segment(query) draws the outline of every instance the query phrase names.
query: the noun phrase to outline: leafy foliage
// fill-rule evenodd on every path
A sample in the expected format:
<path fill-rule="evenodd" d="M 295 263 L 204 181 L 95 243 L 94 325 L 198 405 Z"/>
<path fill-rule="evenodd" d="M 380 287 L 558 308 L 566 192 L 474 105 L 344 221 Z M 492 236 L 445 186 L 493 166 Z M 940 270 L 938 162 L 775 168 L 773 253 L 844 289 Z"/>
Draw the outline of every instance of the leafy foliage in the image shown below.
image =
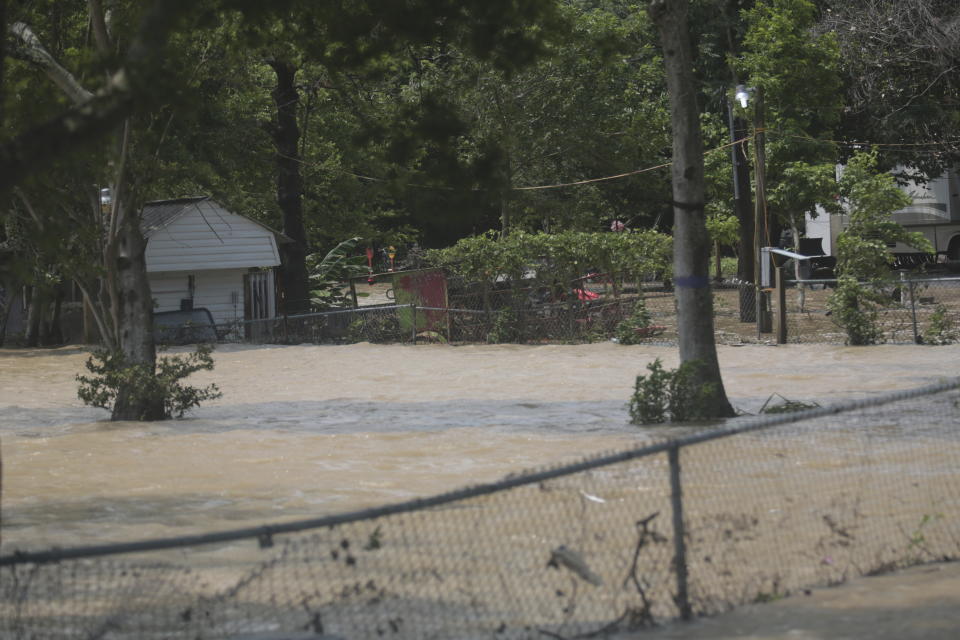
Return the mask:
<path fill-rule="evenodd" d="M 499 310 L 495 316 L 494 323 L 486 337 L 487 342 L 491 344 L 498 344 L 518 342 L 522 340 L 522 332 L 516 310 L 512 308 L 505 308 Z"/>
<path fill-rule="evenodd" d="M 561 281 L 571 281 L 589 269 L 600 269 L 612 274 L 639 276 L 656 273 L 666 278 L 671 266 L 672 239 L 668 236 L 655 231 L 636 231 L 628 233 L 593 233 L 567 231 L 554 234 L 539 233 L 529 234 L 518 232 L 501 239 L 493 233 L 465 238 L 452 247 L 427 252 L 427 259 L 435 265 L 449 267 L 453 272 L 469 281 L 493 283 L 503 276 L 519 281 L 529 268 L 546 267 L 549 274 Z"/>
<path fill-rule="evenodd" d="M 632 424 L 659 424 L 667 421 L 676 422 L 696 421 L 714 417 L 710 408 L 715 390 L 710 388 L 713 383 L 700 384 L 702 363 L 695 360 L 685 362 L 676 370 L 665 370 L 660 359 L 658 358 L 647 366 L 649 374 L 637 376 L 633 394 L 629 403 L 629 412 Z"/>
<path fill-rule="evenodd" d="M 368 273 L 364 256 L 353 254 L 361 238 L 354 237 L 342 242 L 332 249 L 321 259 L 318 253 L 307 256 L 307 264 L 310 275 L 311 287 L 311 303 L 314 308 L 321 309 L 340 308 L 350 306 L 351 302 L 343 291 L 343 283 L 354 277 Z"/>
<path fill-rule="evenodd" d="M 657 424 L 666 422 L 669 416 L 669 409 L 670 399 L 668 395 L 672 373 L 663 369 L 662 361 L 658 358 L 647 366 L 649 374 L 636 376 L 634 391 L 629 404 L 629 412 L 632 424 Z"/>
<path fill-rule="evenodd" d="M 946 167 L 955 166 L 960 158 L 956 128 L 960 118 L 960 103 L 957 99 L 960 77 L 956 72 L 960 51 L 960 4 L 952 0 L 899 0 L 893 1 L 825 0 L 827 10 L 821 12 L 817 31 L 834 35 L 842 53 L 845 97 L 844 126 L 850 139 L 893 144 L 885 150 L 882 160 L 886 168 L 896 165 L 909 165 L 935 177 Z"/>
<path fill-rule="evenodd" d="M 646 306 L 645 299 L 641 297 L 636 302 L 630 316 L 618 323 L 615 329 L 615 336 L 619 344 L 626 345 L 638 344 L 643 341 L 645 336 L 644 331 L 650 327 L 652 323 L 651 315 Z"/>
<path fill-rule="evenodd" d="M 734 65 L 752 84 L 762 91 L 767 128 L 776 132 L 768 138 L 766 149 L 766 197 L 772 213 L 794 229 L 802 226 L 805 212 L 816 215 L 816 204 L 831 209 L 836 191 L 834 168 L 837 152 L 832 143 L 817 139 L 832 138 L 842 109 L 841 60 L 835 34 L 828 32 L 813 32 L 816 19 L 816 8 L 812 0 L 771 0 L 757 3 L 742 15 L 748 27 L 744 39 L 744 52 Z"/>
<path fill-rule="evenodd" d="M 858 346 L 877 344 L 883 341 L 883 331 L 879 325 L 880 309 L 886 300 L 877 290 L 860 282 L 854 277 L 840 275 L 837 286 L 828 300 L 828 306 L 835 322 L 846 331 L 848 344 Z"/>
<path fill-rule="evenodd" d="M 181 381 L 197 371 L 213 369 L 212 347 L 208 345 L 199 345 L 196 351 L 185 356 L 159 357 L 154 370 L 144 364 L 128 364 L 122 353 L 118 351 L 97 350 L 85 363 L 92 376 L 77 375 L 80 385 L 78 396 L 85 404 L 111 410 L 120 392 L 129 393 L 136 405 L 147 407 L 151 402 L 137 402 L 138 398 L 151 399 L 162 398 L 163 418 L 182 418 L 185 413 L 205 401 L 221 397 L 221 393 L 215 383 L 202 388 L 184 385 Z M 146 414 L 138 419 L 151 419 Z"/>
<path fill-rule="evenodd" d="M 938 345 L 951 344 L 960 340 L 960 327 L 957 326 L 957 322 L 951 317 L 950 310 L 946 305 L 939 303 L 930 316 L 922 337 L 925 344 Z"/>
<path fill-rule="evenodd" d="M 839 185 L 844 204 L 849 212 L 849 225 L 837 238 L 837 267 L 838 285 L 827 302 L 836 322 L 847 331 L 847 342 L 852 345 L 867 345 L 882 341 L 882 331 L 878 324 L 880 307 L 889 299 L 880 291 L 880 285 L 889 278 L 893 257 L 887 248 L 888 243 L 901 242 L 921 251 L 932 252 L 932 247 L 920 232 L 909 232 L 892 220 L 891 213 L 909 204 L 911 199 L 897 187 L 892 175 L 877 170 L 877 152 L 862 152 L 853 157 L 846 167 Z"/>

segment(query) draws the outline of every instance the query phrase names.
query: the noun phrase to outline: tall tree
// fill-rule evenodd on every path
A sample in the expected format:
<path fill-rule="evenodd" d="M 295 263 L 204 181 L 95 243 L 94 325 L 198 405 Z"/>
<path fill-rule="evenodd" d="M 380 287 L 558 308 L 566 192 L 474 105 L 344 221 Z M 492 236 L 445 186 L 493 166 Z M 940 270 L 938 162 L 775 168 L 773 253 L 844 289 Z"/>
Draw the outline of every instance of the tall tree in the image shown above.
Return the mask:
<path fill-rule="evenodd" d="M 108 349 L 123 354 L 124 360 L 131 365 L 143 365 L 152 371 L 157 358 L 152 331 L 153 305 L 146 273 L 145 242 L 139 227 L 139 203 L 131 182 L 131 166 L 132 122 L 128 119 L 119 124 L 108 144 L 111 148 L 107 155 L 112 160 L 113 170 L 103 167 L 99 175 L 110 175 L 106 180 L 95 179 L 90 182 L 110 185 L 112 195 L 102 217 L 95 216 L 102 231 L 101 258 L 103 269 L 99 295 L 86 291 L 88 298 L 100 302 L 97 318 L 102 340 Z M 94 90 L 83 85 L 79 76 L 69 70 L 51 53 L 27 22 L 18 19 L 9 26 L 14 38 L 13 56 L 42 71 L 80 114 L 88 113 L 95 98 Z M 124 88 L 124 69 L 110 64 L 118 44 L 109 28 L 123 30 L 123 23 L 108 25 L 108 15 L 99 1 L 89 0 L 86 19 L 92 26 L 94 51 L 89 55 L 103 62 L 101 66 L 107 93 L 114 92 L 128 102 L 131 96 Z M 163 415 L 162 399 L 132 394 L 130 388 L 120 388 L 113 408 L 112 419 L 161 419 Z M 68 129 L 74 125 L 68 120 L 62 122 Z M 102 203 L 93 202 L 98 214 Z"/>
<path fill-rule="evenodd" d="M 283 220 L 282 230 L 290 241 L 282 244 L 283 260 L 281 279 L 284 295 L 284 312 L 289 313 L 300 313 L 309 310 L 309 287 L 306 260 L 308 246 L 303 209 L 303 180 L 301 171 L 300 140 L 301 133 L 298 123 L 298 109 L 300 101 L 300 93 L 296 82 L 297 66 L 289 60 L 273 58 L 267 60 L 276 77 L 276 84 L 271 94 L 276 108 L 276 118 L 270 128 L 275 147 L 276 161 L 277 199 Z"/>
<path fill-rule="evenodd" d="M 498 69 L 513 69 L 532 61 L 556 22 L 554 1 L 542 0 L 518 4 L 510 0 L 493 0 L 452 3 L 440 0 L 416 0 L 399 5 L 388 0 L 369 0 L 365 2 L 337 2 L 327 3 L 293 2 L 298 19 L 290 21 L 285 8 L 276 12 L 265 6 L 258 12 L 272 18 L 247 27 L 270 54 L 267 61 L 277 78 L 273 94 L 276 116 L 270 127 L 276 150 L 277 195 L 285 234 L 293 241 L 284 247 L 283 278 L 287 310 L 303 311 L 308 303 L 305 258 L 310 243 L 304 213 L 304 189 L 301 150 L 305 149 L 298 120 L 303 113 L 300 94 L 304 85 L 296 81 L 297 74 L 307 67 L 323 67 L 330 76 L 357 75 L 378 75 L 404 67 L 402 57 L 413 48 L 438 41 L 448 42 L 474 58 L 488 61 Z M 387 142 L 425 133 L 415 129 L 411 132 L 384 131 Z M 439 108 L 435 113 L 441 121 L 447 118 Z"/>
<path fill-rule="evenodd" d="M 735 414 L 726 396 L 721 376 L 714 337 L 712 293 L 708 276 L 710 247 L 705 217 L 704 167 L 697 85 L 693 72 L 693 52 L 689 33 L 687 0 L 653 0 L 647 10 L 659 29 L 671 102 L 671 124 L 673 139 L 672 179 L 674 216 L 674 277 L 677 289 L 679 349 L 681 363 L 691 363 L 697 386 L 704 391 L 703 415 L 717 417 L 730 417 Z"/>
<path fill-rule="evenodd" d="M 806 213 L 816 214 L 816 205 L 831 206 L 835 192 L 833 181 L 837 150 L 832 142 L 842 109 L 842 86 L 839 73 L 840 55 L 834 34 L 815 32 L 816 10 L 812 0 L 767 0 L 742 13 L 746 28 L 741 56 L 734 62 L 737 70 L 763 94 L 763 117 L 767 125 L 766 192 L 772 215 L 769 228 L 777 229 L 784 225 L 792 229 L 796 239 Z M 776 244 L 780 238 L 775 234 L 768 242 Z"/>
<path fill-rule="evenodd" d="M 960 138 L 956 134 L 960 118 L 960 4 L 954 0 L 820 0 L 821 10 L 817 31 L 830 34 L 838 41 L 843 67 L 847 108 L 843 112 L 842 125 L 846 138 L 886 145 L 879 161 L 887 168 L 899 164 L 916 167 L 928 175 L 936 176 L 946 167 L 960 164 Z M 855 150 L 846 148 L 847 156 Z"/>

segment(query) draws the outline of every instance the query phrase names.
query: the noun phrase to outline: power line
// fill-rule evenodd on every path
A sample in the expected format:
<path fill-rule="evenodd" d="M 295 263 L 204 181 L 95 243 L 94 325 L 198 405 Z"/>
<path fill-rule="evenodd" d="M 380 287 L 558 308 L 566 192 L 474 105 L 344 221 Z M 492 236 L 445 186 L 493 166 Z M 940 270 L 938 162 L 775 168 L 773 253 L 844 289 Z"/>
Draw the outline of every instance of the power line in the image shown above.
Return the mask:
<path fill-rule="evenodd" d="M 769 129 L 756 130 L 782 137 L 801 139 L 814 142 L 854 148 L 904 148 L 943 147 L 960 144 L 960 139 L 949 141 L 914 143 L 876 143 L 838 140 L 793 134 L 788 134 Z M 541 185 L 533 185 L 512 187 L 505 190 L 513 192 L 552 190 L 623 179 L 629 177 L 651 172 L 671 166 L 673 162 L 666 162 L 660 164 L 612 175 L 566 182 Z M 451 191 L 489 192 L 493 189 L 473 187 L 468 189 L 458 189 L 454 187 L 416 183 L 408 183 L 404 186 L 418 188 Z M 374 177 L 350 171 L 346 169 L 335 169 L 339 172 L 361 180 L 372 182 L 389 183 L 389 179 Z M 704 152 L 704 156 L 742 144 L 752 139 L 754 134 L 710 149 Z M 313 167 L 317 165 L 300 159 L 296 159 L 299 163 Z M 929 153 L 938 153 L 932 149 Z"/>

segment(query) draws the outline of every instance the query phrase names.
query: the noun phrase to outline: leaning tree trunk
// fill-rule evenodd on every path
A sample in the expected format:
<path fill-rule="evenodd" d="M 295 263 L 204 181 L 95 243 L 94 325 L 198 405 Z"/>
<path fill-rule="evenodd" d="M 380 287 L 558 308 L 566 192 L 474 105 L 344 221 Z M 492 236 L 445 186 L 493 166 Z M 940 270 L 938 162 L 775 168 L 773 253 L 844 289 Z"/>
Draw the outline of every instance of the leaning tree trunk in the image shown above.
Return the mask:
<path fill-rule="evenodd" d="M 303 217 L 302 193 L 303 189 L 299 152 L 300 133 L 296 118 L 300 95 L 295 83 L 297 68 L 290 62 L 270 59 L 269 63 L 275 72 L 277 83 L 272 93 L 277 112 L 277 122 L 271 130 L 276 150 L 277 184 L 277 196 L 283 219 L 283 233 L 293 241 L 282 244 L 283 260 L 281 279 L 284 296 L 284 311 L 289 314 L 309 311 L 309 280 L 306 266 L 307 240 Z"/>
<path fill-rule="evenodd" d="M 659 30 L 664 56 L 668 89 L 671 99 L 671 120 L 673 136 L 673 154 L 672 175 L 674 218 L 674 277 L 678 310 L 679 351 L 681 363 L 695 363 L 694 374 L 699 387 L 703 390 L 702 405 L 697 412 L 703 417 L 725 417 L 735 415 L 725 393 L 719 367 L 714 336 L 712 292 L 709 279 L 710 242 L 705 222 L 705 195 L 703 153 L 697 102 L 697 89 L 693 74 L 692 54 L 687 21 L 687 0 L 653 0 L 648 10 Z"/>
<path fill-rule="evenodd" d="M 111 277 L 111 288 L 113 325 L 115 329 L 115 346 L 123 355 L 127 366 L 140 366 L 152 374 L 156 365 L 156 352 L 153 334 L 153 303 L 147 275 L 145 254 L 146 243 L 139 228 L 139 216 L 128 209 L 119 216 L 117 228 L 107 250 L 107 267 Z M 129 385 L 120 388 L 111 415 L 111 420 L 160 420 L 165 419 L 163 397 L 153 397 L 133 391 Z"/>

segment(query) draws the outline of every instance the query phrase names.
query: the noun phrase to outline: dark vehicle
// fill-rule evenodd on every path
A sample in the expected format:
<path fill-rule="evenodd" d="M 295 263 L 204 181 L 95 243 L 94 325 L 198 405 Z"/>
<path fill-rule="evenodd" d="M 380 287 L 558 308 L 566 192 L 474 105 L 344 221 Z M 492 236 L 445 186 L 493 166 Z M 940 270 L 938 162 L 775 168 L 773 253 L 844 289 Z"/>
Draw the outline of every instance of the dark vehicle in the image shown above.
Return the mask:
<path fill-rule="evenodd" d="M 218 336 L 212 316 L 208 309 L 204 308 L 154 313 L 154 337 L 157 344 L 176 345 L 203 343 L 217 343 Z"/>

